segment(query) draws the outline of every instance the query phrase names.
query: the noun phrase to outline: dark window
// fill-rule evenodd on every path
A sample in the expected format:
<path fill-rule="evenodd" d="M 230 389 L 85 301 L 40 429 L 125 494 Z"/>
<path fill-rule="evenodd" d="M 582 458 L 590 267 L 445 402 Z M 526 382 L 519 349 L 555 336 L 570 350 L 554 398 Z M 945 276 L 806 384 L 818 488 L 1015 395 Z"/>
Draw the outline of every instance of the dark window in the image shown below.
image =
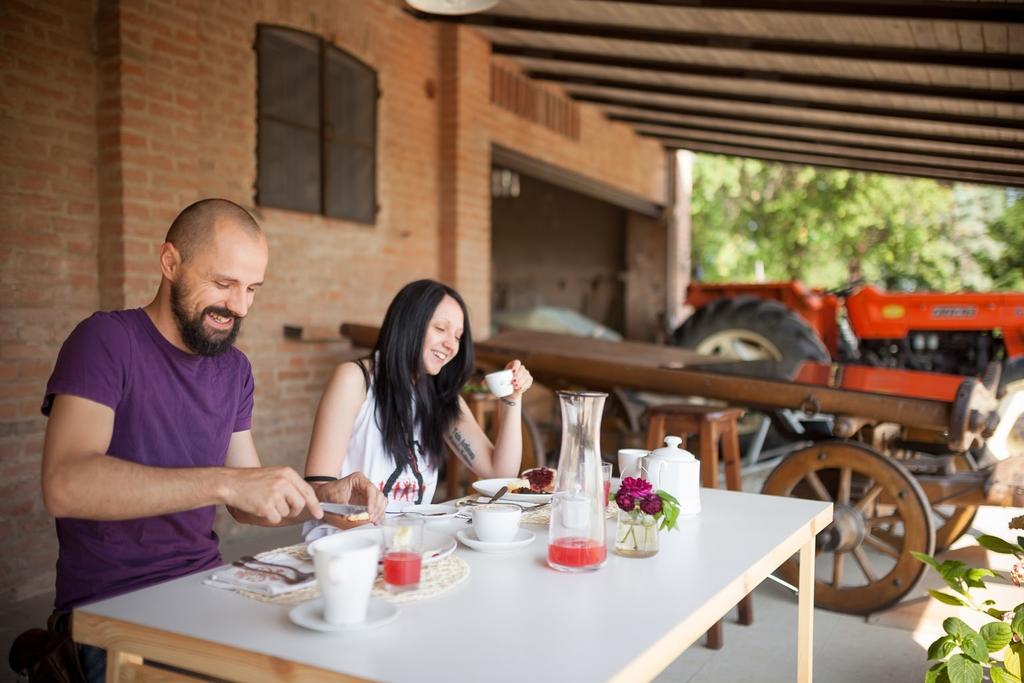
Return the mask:
<path fill-rule="evenodd" d="M 257 42 L 258 78 L 258 165 L 257 202 L 261 205 L 309 212 L 372 224 L 376 214 L 376 107 L 378 96 L 376 72 L 360 61 L 317 36 L 285 28 L 259 26 Z"/>

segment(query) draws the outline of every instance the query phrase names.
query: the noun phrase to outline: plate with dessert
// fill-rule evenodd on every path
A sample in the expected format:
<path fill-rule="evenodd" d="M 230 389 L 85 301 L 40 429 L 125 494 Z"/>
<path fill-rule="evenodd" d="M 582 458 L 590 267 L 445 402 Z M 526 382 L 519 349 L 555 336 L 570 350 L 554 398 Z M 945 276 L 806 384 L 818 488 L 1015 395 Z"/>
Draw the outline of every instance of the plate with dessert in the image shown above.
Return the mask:
<path fill-rule="evenodd" d="M 482 495 L 489 496 L 495 495 L 503 486 L 507 486 L 509 490 L 500 500 L 504 501 L 530 503 L 543 503 L 548 502 L 554 489 L 555 469 L 544 467 L 527 469 L 517 478 L 499 478 L 479 480 L 472 484 L 473 488 Z"/>

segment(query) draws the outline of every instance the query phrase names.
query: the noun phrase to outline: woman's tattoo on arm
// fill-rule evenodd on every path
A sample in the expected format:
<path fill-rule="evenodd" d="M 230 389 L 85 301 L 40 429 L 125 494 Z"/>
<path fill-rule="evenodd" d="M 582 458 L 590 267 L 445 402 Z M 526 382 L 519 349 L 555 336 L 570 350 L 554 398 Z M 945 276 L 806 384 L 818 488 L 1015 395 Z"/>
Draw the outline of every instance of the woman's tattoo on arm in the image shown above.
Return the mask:
<path fill-rule="evenodd" d="M 506 398 L 503 397 L 499 399 L 504 405 L 508 406 L 513 407 L 517 405 L 517 402 L 513 400 Z"/>
<path fill-rule="evenodd" d="M 458 455 L 459 455 L 470 464 L 476 457 L 467 439 L 459 432 L 458 428 L 453 428 L 451 434 L 451 442 Z"/>

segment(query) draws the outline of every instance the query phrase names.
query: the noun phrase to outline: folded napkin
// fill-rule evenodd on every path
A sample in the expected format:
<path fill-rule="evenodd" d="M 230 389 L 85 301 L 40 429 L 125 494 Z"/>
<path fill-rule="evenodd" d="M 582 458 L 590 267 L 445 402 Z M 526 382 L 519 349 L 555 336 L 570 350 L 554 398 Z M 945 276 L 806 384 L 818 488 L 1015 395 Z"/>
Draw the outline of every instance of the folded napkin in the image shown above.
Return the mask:
<path fill-rule="evenodd" d="M 216 571 L 203 582 L 207 585 L 230 590 L 244 590 L 270 597 L 277 596 L 308 588 L 316 584 L 315 576 L 300 583 L 291 583 L 262 571 L 255 571 L 235 566 L 226 566 Z M 296 558 L 293 554 L 277 551 L 270 551 L 255 556 L 258 560 L 293 567 L 299 571 L 312 573 L 314 569 L 312 560 Z M 282 574 L 293 574 L 285 570 L 281 570 Z M 274 570 L 270 566 L 266 570 Z"/>

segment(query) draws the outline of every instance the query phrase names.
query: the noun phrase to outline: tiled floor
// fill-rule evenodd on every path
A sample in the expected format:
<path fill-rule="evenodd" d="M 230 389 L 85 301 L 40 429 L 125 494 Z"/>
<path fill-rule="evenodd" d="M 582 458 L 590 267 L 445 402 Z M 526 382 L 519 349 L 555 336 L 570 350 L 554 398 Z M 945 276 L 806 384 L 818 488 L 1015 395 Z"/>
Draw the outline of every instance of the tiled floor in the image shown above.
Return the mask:
<path fill-rule="evenodd" d="M 665 670 L 656 680 L 662 683 L 731 683 L 739 681 L 756 681 L 760 683 L 789 682 L 796 678 L 797 599 L 789 590 L 767 580 L 754 593 L 754 624 L 748 627 L 735 623 L 735 612 L 726 620 L 723 650 L 708 650 L 698 643 L 691 647 Z M 816 610 L 814 618 L 814 672 L 816 680 L 830 683 L 903 682 L 923 680 L 926 668 L 924 657 L 927 641 L 918 644 L 910 631 L 868 623 L 864 618 Z M 43 625 L 51 608 L 52 596 L 46 595 L 7 605 L 0 627 L 0 654 L 6 655 L 14 636 L 27 628 Z M 296 542 L 296 529 L 261 530 L 254 538 L 224 542 L 222 549 L 225 560 Z M 983 507 L 975 521 L 975 531 L 1004 534 L 1008 518 L 1022 511 Z M 745 487 L 755 491 L 759 486 L 756 475 L 746 478 Z M 13 679 L 5 663 L 0 666 L 0 681 Z M 918 587 L 914 595 L 925 594 L 926 584 Z"/>

